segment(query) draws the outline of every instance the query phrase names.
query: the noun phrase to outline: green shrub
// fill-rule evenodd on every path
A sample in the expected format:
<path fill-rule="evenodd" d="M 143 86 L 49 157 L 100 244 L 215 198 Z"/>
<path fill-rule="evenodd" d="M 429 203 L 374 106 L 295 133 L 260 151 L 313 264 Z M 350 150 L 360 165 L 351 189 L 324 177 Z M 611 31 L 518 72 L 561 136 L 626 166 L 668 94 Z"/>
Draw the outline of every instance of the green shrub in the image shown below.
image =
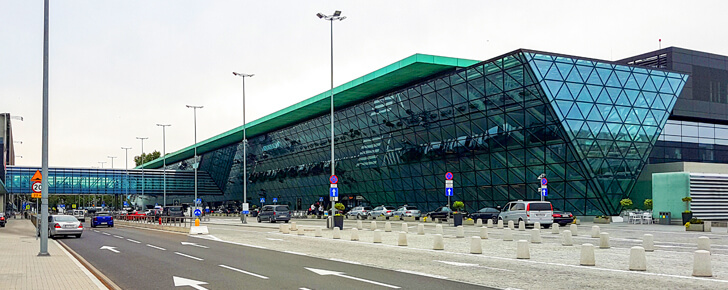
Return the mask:
<path fill-rule="evenodd" d="M 686 203 L 686 211 L 685 209 L 684 213 L 691 213 L 690 207 L 690 203 L 692 200 L 692 198 L 690 197 L 685 197 L 681 199 L 683 200 L 682 201 Z"/>
<path fill-rule="evenodd" d="M 340 211 L 342 211 L 346 208 L 345 207 L 342 203 L 336 203 L 335 206 L 336 209 Z"/>
<path fill-rule="evenodd" d="M 650 210 L 653 208 L 653 200 L 651 199 L 646 199 L 644 202 L 645 209 Z"/>
<path fill-rule="evenodd" d="M 620 205 L 626 209 L 631 209 L 633 205 L 633 203 L 631 199 L 627 198 L 626 199 L 622 199 L 620 202 Z"/>
<path fill-rule="evenodd" d="M 696 218 L 692 218 L 689 222 L 691 224 L 703 224 L 704 222 L 705 221 Z"/>
<path fill-rule="evenodd" d="M 461 201 L 455 201 L 452 206 L 454 210 L 459 211 L 465 210 L 464 209 L 465 207 L 463 202 Z"/>

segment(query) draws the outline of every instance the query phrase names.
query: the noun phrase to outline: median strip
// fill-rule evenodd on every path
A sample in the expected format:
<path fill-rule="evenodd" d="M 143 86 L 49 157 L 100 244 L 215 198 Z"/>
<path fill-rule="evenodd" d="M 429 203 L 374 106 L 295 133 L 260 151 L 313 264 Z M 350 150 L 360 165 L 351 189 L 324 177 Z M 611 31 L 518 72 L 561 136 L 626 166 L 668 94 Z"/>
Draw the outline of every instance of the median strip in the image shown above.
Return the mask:
<path fill-rule="evenodd" d="M 175 252 L 175 254 L 186 257 L 200 261 L 203 261 L 204 259 L 188 255 L 178 252 Z"/>

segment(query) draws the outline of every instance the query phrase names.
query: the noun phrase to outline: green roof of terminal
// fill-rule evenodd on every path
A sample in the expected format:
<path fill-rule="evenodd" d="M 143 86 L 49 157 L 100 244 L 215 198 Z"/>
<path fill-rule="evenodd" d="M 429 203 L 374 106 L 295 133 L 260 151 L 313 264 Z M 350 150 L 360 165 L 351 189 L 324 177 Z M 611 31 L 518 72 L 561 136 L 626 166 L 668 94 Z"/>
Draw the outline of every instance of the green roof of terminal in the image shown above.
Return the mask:
<path fill-rule="evenodd" d="M 346 107 L 423 80 L 443 72 L 473 65 L 481 61 L 420 54 L 415 54 L 406 58 L 334 88 L 334 95 L 335 107 Z M 317 95 L 298 103 L 246 124 L 247 136 L 250 138 L 292 125 L 328 113 L 330 109 L 330 91 L 328 90 Z M 242 140 L 242 125 L 198 143 L 197 150 L 199 154 L 211 151 Z M 172 163 L 194 157 L 194 144 L 167 155 L 167 163 Z M 159 168 L 164 165 L 161 157 L 136 168 Z"/>

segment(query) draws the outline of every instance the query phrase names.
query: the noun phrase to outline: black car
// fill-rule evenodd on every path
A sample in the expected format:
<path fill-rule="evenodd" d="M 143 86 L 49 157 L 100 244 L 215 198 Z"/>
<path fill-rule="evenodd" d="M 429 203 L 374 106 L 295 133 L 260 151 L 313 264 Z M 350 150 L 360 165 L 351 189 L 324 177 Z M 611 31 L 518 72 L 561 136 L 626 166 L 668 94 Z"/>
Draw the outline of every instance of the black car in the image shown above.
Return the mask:
<path fill-rule="evenodd" d="M 444 219 L 448 218 L 452 218 L 454 213 L 450 208 L 446 206 L 442 206 L 431 212 L 427 213 L 427 217 L 431 219 L 437 218 Z M 460 213 L 467 217 L 468 213 L 465 211 L 458 211 L 458 213 Z"/>
<path fill-rule="evenodd" d="M 495 208 L 485 207 L 475 212 L 471 213 L 468 217 L 474 220 L 480 219 L 484 222 L 490 219 L 496 222 L 500 213 L 500 210 Z"/>
<path fill-rule="evenodd" d="M 575 217 L 571 212 L 567 212 L 554 210 L 552 215 L 553 217 L 553 223 L 557 223 L 561 226 L 565 226 L 565 225 L 573 223 Z"/>

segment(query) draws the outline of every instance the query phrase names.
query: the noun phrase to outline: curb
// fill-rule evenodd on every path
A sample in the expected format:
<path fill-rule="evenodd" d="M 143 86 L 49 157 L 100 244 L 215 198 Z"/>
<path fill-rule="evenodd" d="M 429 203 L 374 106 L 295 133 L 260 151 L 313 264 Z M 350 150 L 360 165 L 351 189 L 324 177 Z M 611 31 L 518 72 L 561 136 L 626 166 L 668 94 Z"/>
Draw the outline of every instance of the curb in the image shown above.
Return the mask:
<path fill-rule="evenodd" d="M 117 285 L 110 279 L 92 265 L 81 256 L 74 251 L 64 243 L 56 240 L 56 242 L 60 245 L 74 258 L 78 261 L 98 279 L 108 289 L 121 290 L 122 288 Z"/>

